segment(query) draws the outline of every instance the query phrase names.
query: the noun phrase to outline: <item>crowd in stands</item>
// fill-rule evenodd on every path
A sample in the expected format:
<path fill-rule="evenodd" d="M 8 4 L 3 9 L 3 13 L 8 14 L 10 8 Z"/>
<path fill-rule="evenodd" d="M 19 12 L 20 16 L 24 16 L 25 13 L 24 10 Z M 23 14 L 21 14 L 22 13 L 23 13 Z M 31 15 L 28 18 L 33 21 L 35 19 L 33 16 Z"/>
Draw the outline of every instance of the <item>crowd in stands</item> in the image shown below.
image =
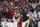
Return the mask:
<path fill-rule="evenodd" d="M 14 21 L 16 19 L 17 20 L 18 19 L 18 20 L 20 19 L 24 22 L 29 18 L 26 16 L 26 14 L 29 14 L 31 17 L 30 23 L 28 27 L 38 27 L 38 21 L 40 21 L 40 0 L 0 0 L 0 25 L 4 21 L 4 22 L 7 21 L 7 22 L 18 23 Z M 14 27 L 16 27 L 15 24 L 14 24 Z M 10 21 L 10 19 L 13 19 Z M 21 25 L 20 27 L 22 27 Z M 13 27 L 11 26 L 11 27 Z M 15 18 L 14 17 L 15 17 Z M 20 23 L 20 22 L 19 22 Z M 11 24 L 10 25 L 11 25 Z M 39 27 L 40 27 L 40 26 Z"/>

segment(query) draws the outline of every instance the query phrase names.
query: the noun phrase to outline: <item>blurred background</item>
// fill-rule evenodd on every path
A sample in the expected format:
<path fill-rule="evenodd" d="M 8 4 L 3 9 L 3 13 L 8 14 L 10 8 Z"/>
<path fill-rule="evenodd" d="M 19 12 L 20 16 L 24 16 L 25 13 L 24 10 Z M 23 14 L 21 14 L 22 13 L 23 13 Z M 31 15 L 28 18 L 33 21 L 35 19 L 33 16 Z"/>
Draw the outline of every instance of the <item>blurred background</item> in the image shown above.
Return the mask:
<path fill-rule="evenodd" d="M 4 19 L 6 19 L 7 22 L 9 18 L 11 21 L 13 18 L 14 17 L 18 18 L 19 16 L 23 15 L 23 22 L 25 18 L 26 20 L 25 14 L 29 14 L 31 17 L 31 21 L 29 25 L 29 27 L 33 27 L 34 24 L 34 27 L 40 27 L 40 0 L 0 0 L 0 23 L 0 27 L 3 26 L 1 24 L 4 20 L 5 21 Z M 12 20 L 11 22 L 13 22 Z M 16 14 L 18 15 L 15 15 Z"/>

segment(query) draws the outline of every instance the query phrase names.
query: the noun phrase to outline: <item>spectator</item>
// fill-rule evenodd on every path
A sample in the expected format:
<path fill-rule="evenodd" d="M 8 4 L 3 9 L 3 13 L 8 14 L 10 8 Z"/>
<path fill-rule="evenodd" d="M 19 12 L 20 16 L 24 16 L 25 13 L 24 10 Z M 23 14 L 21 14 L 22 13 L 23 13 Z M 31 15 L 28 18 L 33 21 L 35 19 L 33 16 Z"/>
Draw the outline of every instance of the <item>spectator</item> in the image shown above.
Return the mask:
<path fill-rule="evenodd" d="M 2 27 L 1 23 L 1 19 L 0 22 L 0 27 Z"/>
<path fill-rule="evenodd" d="M 5 18 L 2 19 L 5 21 L 2 21 L 2 27 L 6 27 L 7 22 Z"/>
<path fill-rule="evenodd" d="M 32 8 L 35 10 L 37 6 L 37 4 L 36 3 L 32 3 Z"/>
<path fill-rule="evenodd" d="M 22 19 L 19 20 L 21 21 L 18 21 L 17 25 L 18 27 L 22 27 Z"/>
<path fill-rule="evenodd" d="M 6 23 L 6 26 L 9 27 L 13 27 L 13 24 L 9 18 L 7 25 Z"/>

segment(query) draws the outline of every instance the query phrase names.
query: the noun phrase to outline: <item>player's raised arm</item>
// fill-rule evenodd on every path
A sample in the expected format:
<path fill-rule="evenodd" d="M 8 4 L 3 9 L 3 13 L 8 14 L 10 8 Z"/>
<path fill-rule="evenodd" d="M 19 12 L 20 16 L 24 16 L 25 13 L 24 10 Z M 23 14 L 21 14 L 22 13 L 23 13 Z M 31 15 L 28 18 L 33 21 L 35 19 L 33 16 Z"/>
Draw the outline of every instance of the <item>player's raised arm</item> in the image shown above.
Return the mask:
<path fill-rule="evenodd" d="M 32 17 L 28 14 L 25 16 L 29 17 L 29 21 L 31 18 Z"/>
<path fill-rule="evenodd" d="M 25 26 L 28 27 L 29 21 L 30 23 L 31 16 L 29 14 L 25 15 L 29 18 L 28 19 Z"/>

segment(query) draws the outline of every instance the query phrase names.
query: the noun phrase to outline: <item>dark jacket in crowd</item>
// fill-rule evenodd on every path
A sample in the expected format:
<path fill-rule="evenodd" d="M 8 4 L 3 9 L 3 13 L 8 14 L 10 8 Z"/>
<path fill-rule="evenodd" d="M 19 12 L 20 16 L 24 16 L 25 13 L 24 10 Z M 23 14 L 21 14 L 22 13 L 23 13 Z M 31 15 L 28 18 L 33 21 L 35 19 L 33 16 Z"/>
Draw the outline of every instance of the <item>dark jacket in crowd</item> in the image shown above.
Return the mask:
<path fill-rule="evenodd" d="M 1 23 L 0 26 L 1 27 L 2 27 Z"/>

